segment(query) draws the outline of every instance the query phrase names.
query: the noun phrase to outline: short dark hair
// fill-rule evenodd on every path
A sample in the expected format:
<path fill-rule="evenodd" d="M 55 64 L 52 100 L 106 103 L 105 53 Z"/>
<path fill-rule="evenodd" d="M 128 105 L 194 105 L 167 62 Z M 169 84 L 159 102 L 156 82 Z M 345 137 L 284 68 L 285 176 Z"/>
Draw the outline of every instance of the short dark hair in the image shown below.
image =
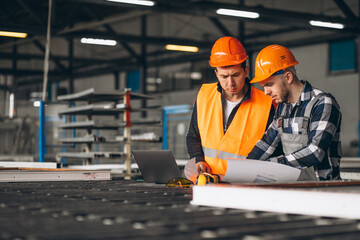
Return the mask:
<path fill-rule="evenodd" d="M 245 61 L 241 63 L 241 66 L 245 71 L 246 67 L 246 61 Z"/>

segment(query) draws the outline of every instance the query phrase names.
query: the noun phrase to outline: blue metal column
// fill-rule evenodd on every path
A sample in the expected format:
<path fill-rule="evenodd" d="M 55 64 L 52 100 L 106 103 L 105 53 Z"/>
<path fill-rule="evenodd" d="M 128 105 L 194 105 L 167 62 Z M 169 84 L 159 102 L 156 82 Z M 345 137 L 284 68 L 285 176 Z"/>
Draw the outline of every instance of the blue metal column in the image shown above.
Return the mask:
<path fill-rule="evenodd" d="M 44 101 L 40 101 L 39 112 L 39 162 L 44 162 L 45 158 L 46 150 L 45 142 L 46 144 L 45 137 L 45 106 Z"/>
<path fill-rule="evenodd" d="M 67 134 L 66 136 L 66 131 L 64 128 L 62 131 L 62 138 L 66 138 Z M 62 144 L 62 148 L 61 148 L 62 150 L 60 151 L 65 152 L 67 151 L 66 148 L 66 144 Z M 61 158 L 62 165 L 65 166 L 66 164 L 66 158 Z M 66 117 L 64 116 L 61 117 L 63 123 L 66 123 Z"/>
<path fill-rule="evenodd" d="M 163 109 L 163 150 L 167 150 L 167 114 L 168 114 L 165 106 Z"/>
<path fill-rule="evenodd" d="M 71 122 L 76 122 L 76 115 L 71 115 Z M 72 129 L 72 138 L 75 138 L 76 136 L 76 129 Z M 76 106 L 75 103 L 72 103 L 72 107 L 75 107 Z M 76 146 L 76 145 L 74 142 L 72 146 L 73 146 L 74 149 Z"/>

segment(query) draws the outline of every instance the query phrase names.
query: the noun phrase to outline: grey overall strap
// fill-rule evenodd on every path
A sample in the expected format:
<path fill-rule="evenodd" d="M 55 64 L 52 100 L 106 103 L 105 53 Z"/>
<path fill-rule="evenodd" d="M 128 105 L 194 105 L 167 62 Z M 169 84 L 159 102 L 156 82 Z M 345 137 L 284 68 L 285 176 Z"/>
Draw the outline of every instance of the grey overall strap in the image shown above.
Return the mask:
<path fill-rule="evenodd" d="M 284 106 L 277 121 L 277 125 L 279 133 L 282 134 L 283 132 L 283 119 L 286 112 L 287 106 L 285 103 Z"/>
<path fill-rule="evenodd" d="M 308 131 L 310 119 L 310 117 L 313 107 L 317 101 L 318 101 L 320 97 L 327 95 L 327 94 L 323 92 L 318 94 L 307 104 L 303 118 L 302 127 L 302 133 L 307 133 Z"/>

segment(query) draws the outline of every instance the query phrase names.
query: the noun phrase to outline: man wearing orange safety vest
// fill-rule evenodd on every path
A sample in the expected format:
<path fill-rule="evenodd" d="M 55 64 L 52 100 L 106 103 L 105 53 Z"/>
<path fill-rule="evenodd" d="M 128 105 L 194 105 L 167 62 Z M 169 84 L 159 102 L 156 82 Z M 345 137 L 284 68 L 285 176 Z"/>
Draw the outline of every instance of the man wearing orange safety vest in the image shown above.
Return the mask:
<path fill-rule="evenodd" d="M 185 168 L 185 174 L 188 179 L 195 181 L 198 174 L 203 173 L 209 173 L 215 175 L 225 175 L 227 168 L 227 164 L 226 159 L 241 158 L 245 158 L 264 133 L 267 127 L 271 123 L 274 113 L 274 108 L 272 104 L 272 99 L 259 90 L 251 86 L 248 77 L 249 68 L 246 64 L 247 54 L 242 44 L 236 38 L 230 37 L 224 37 L 217 40 L 213 46 L 209 62 L 211 66 L 215 68 L 215 73 L 218 80 L 218 83 L 203 84 L 198 93 L 194 108 L 188 133 L 186 138 L 188 152 L 191 158 Z"/>

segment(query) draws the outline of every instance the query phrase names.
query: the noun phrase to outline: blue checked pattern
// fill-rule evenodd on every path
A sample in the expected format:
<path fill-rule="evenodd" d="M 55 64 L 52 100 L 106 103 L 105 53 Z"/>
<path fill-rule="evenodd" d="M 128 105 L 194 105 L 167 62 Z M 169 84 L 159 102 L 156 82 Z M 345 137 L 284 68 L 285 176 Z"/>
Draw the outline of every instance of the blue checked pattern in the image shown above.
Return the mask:
<path fill-rule="evenodd" d="M 314 105 L 311 113 L 308 134 L 309 136 L 308 145 L 286 156 L 282 155 L 275 157 L 270 157 L 281 142 L 278 129 L 278 119 L 283 109 L 286 108 L 283 120 L 283 133 L 301 134 L 301 126 L 306 107 L 312 98 L 323 92 L 318 89 L 314 89 L 308 82 L 304 82 L 305 84 L 299 100 L 294 107 L 288 103 L 283 103 L 278 105 L 273 121 L 262 138 L 255 146 L 246 158 L 251 159 L 256 159 L 280 163 L 301 169 L 308 167 L 314 166 L 320 180 L 331 180 L 340 179 L 340 161 L 342 153 L 340 138 L 340 127 L 342 117 L 339 106 L 335 99 L 329 94 L 322 96 Z"/>

